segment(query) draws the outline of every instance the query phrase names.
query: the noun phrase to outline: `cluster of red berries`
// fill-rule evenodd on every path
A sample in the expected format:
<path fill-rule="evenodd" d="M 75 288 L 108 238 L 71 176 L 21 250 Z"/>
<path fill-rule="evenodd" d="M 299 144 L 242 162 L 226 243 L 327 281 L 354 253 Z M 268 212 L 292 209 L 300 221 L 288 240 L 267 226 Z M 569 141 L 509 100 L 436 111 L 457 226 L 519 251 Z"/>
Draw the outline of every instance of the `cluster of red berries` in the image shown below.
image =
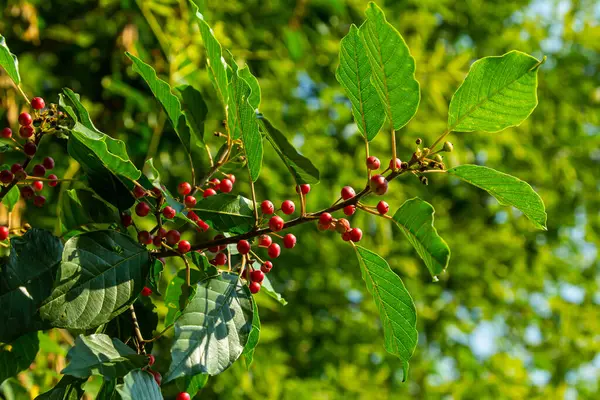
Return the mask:
<path fill-rule="evenodd" d="M 229 173 L 226 177 L 221 180 L 214 178 L 210 180 L 207 184 L 208 188 L 203 191 L 203 197 L 206 198 L 217 194 L 218 190 L 224 193 L 230 193 L 236 180 L 235 175 Z M 189 196 L 192 190 L 191 185 L 187 182 L 181 182 L 178 187 L 178 192 L 183 196 L 187 196 L 183 199 L 187 207 L 192 207 L 196 205 L 196 200 L 193 196 Z"/>

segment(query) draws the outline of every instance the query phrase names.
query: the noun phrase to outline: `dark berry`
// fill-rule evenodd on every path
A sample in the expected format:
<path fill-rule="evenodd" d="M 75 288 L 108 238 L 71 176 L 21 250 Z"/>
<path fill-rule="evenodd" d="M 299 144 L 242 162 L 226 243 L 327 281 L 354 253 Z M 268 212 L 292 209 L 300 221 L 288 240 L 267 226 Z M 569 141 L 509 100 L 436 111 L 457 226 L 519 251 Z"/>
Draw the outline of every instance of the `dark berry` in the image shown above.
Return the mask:
<path fill-rule="evenodd" d="M 272 238 L 268 235 L 265 234 L 260 236 L 258 242 L 258 246 L 261 247 L 268 248 L 272 243 Z"/>
<path fill-rule="evenodd" d="M 347 200 L 355 196 L 355 192 L 353 188 L 349 186 L 346 186 L 342 188 L 341 192 L 341 196 L 343 200 Z"/>
<path fill-rule="evenodd" d="M 12 137 L 12 130 L 10 128 L 6 127 L 1 131 L 0 136 L 7 139 Z"/>
<path fill-rule="evenodd" d="M 157 236 L 161 238 L 165 238 L 167 233 L 167 232 L 166 228 L 162 227 L 161 227 L 157 230 L 156 235 Z"/>
<path fill-rule="evenodd" d="M 162 378 L 161 374 L 157 371 L 151 371 L 151 373 L 153 376 L 157 384 L 160 386 L 162 381 Z"/>
<path fill-rule="evenodd" d="M 33 120 L 30 114 L 25 112 L 24 112 L 20 114 L 18 118 L 19 124 L 22 126 L 28 126 L 32 124 Z"/>
<path fill-rule="evenodd" d="M 264 200 L 261 204 L 261 209 L 263 214 L 269 215 L 274 213 L 274 206 L 272 202 L 268 200 Z"/>
<path fill-rule="evenodd" d="M 35 155 L 35 154 L 37 150 L 37 146 L 35 143 L 31 142 L 27 142 L 24 146 L 24 150 L 25 154 L 31 157 L 31 156 Z"/>
<path fill-rule="evenodd" d="M 226 245 L 222 245 L 224 246 L 217 246 L 209 247 L 208 250 L 213 253 L 216 253 L 226 248 Z M 219 240 L 224 238 L 224 235 L 220 234 L 218 234 L 212 239 L 215 241 Z"/>
<path fill-rule="evenodd" d="M 362 238 L 362 234 L 363 236 L 362 230 L 359 228 L 353 228 L 353 229 L 349 231 L 350 239 L 353 242 L 359 242 Z"/>
<path fill-rule="evenodd" d="M 370 187 L 372 192 L 377 195 L 382 195 L 386 193 L 388 189 L 388 181 L 381 175 L 375 175 L 371 178 L 370 183 Z"/>
<path fill-rule="evenodd" d="M 55 162 L 53 158 L 51 157 L 45 157 L 43 161 L 43 164 L 46 169 L 49 170 L 53 169 L 55 166 Z"/>
<path fill-rule="evenodd" d="M 44 185 L 42 181 L 36 181 L 34 182 L 33 182 L 32 186 L 35 192 L 39 192 L 43 190 L 43 187 Z"/>
<path fill-rule="evenodd" d="M 253 294 L 255 294 L 259 292 L 261 287 L 261 285 L 257 282 L 250 282 L 249 287 L 250 292 Z"/>
<path fill-rule="evenodd" d="M 133 221 L 131 215 L 123 213 L 122 215 L 121 213 L 121 223 L 124 225 L 122 226 L 128 227 L 132 225 Z"/>
<path fill-rule="evenodd" d="M 264 273 L 260 270 L 255 270 L 250 272 L 250 280 L 253 282 L 261 283 L 264 279 Z"/>
<path fill-rule="evenodd" d="M 190 195 L 189 195 L 185 197 L 184 202 L 186 206 L 186 207 L 191 208 L 195 206 L 197 202 L 196 198 Z M 206 190 L 205 193 L 206 195 Z M 203 196 L 206 197 L 208 196 Z"/>
<path fill-rule="evenodd" d="M 293 201 L 289 200 L 286 200 L 282 203 L 281 208 L 282 212 L 287 215 L 288 215 L 292 214 L 295 210 L 295 205 Z"/>
<path fill-rule="evenodd" d="M 270 258 L 276 258 L 280 256 L 281 250 L 280 246 L 276 243 L 272 243 L 269 247 L 267 252 Z"/>
<path fill-rule="evenodd" d="M 284 222 L 282 218 L 278 216 L 274 216 L 270 218 L 269 222 L 269 226 L 272 231 L 277 232 L 282 230 L 284 226 Z"/>
<path fill-rule="evenodd" d="M 135 210 L 136 214 L 141 217 L 144 217 L 148 215 L 150 211 L 150 207 L 147 203 L 143 202 L 141 202 L 136 205 Z"/>
<path fill-rule="evenodd" d="M 158 247 L 162 247 L 163 243 L 162 241 L 162 237 L 155 235 L 152 241 L 154 245 L 154 246 Z"/>
<path fill-rule="evenodd" d="M 217 194 L 215 190 L 211 189 L 206 189 L 203 194 L 204 199 L 205 198 L 216 195 Z M 190 197 L 189 195 L 188 197 Z"/>
<path fill-rule="evenodd" d="M 11 166 L 11 172 L 14 174 L 18 172 L 19 171 L 23 170 L 23 168 L 21 164 L 16 163 Z"/>
<path fill-rule="evenodd" d="M 146 194 L 146 190 L 140 186 L 138 186 L 136 185 L 133 190 L 133 195 L 134 193 L 135 198 L 141 198 L 145 196 Z"/>
<path fill-rule="evenodd" d="M 149 245 L 153 240 L 152 235 L 147 231 L 140 231 L 138 234 L 138 241 L 143 244 L 145 245 Z"/>
<path fill-rule="evenodd" d="M 249 253 L 251 247 L 248 241 L 246 240 L 240 240 L 237 244 L 237 249 L 240 254 L 244 255 Z"/>
<path fill-rule="evenodd" d="M 21 194 L 24 199 L 31 199 L 34 195 L 34 191 L 32 187 L 28 185 L 27 186 L 23 186 L 21 189 Z"/>
<path fill-rule="evenodd" d="M 150 296 L 153 292 L 152 289 L 148 288 L 149 287 L 144 287 L 142 290 L 141 295 L 145 297 L 146 297 Z"/>
<path fill-rule="evenodd" d="M 4 170 L 0 171 L 0 182 L 7 184 L 13 181 L 14 176 L 12 172 L 8 170 Z"/>
<path fill-rule="evenodd" d="M 186 240 L 181 240 L 178 244 L 178 251 L 181 253 L 185 253 L 189 252 L 191 248 L 191 244 Z"/>
<path fill-rule="evenodd" d="M 354 214 L 356 210 L 356 207 L 353 205 L 349 205 L 345 207 L 344 207 L 343 211 L 345 215 L 350 216 Z"/>
<path fill-rule="evenodd" d="M 200 219 L 194 211 L 188 211 L 187 215 L 188 216 L 186 217 L 195 222 L 199 221 Z"/>
<path fill-rule="evenodd" d="M 46 173 L 46 169 L 43 165 L 39 164 L 37 164 L 33 167 L 32 174 L 33 176 L 40 177 L 44 177 Z"/>
<path fill-rule="evenodd" d="M 300 184 L 302 185 L 296 186 L 296 192 L 299 193 L 301 192 L 304 195 L 308 194 L 310 192 L 311 188 L 309 184 Z"/>
<path fill-rule="evenodd" d="M 217 254 L 216 255 L 214 259 L 216 265 L 223 266 L 227 264 L 227 257 L 225 253 L 219 253 Z"/>
<path fill-rule="evenodd" d="M 320 224 L 324 226 L 329 226 L 331 223 L 333 219 L 332 215 L 329 213 L 324 213 L 320 215 L 319 220 L 319 224 Z"/>
<path fill-rule="evenodd" d="M 50 174 L 48 177 L 49 181 L 50 180 L 48 184 L 50 187 L 54 187 L 57 186 L 58 182 L 58 177 L 54 174 Z"/>
<path fill-rule="evenodd" d="M 39 207 L 43 207 L 44 203 L 45 205 L 46 200 L 45 196 L 39 195 L 37 197 L 36 195 L 33 202 L 35 206 Z"/>
<path fill-rule="evenodd" d="M 20 137 L 24 138 L 28 138 L 32 136 L 35 132 L 34 128 L 31 126 L 23 126 L 19 129 L 19 133 Z"/>
<path fill-rule="evenodd" d="M 389 210 L 389 205 L 384 201 L 380 201 L 377 205 L 377 209 L 380 214 L 386 214 Z"/>
<path fill-rule="evenodd" d="M 163 209 L 162 213 L 165 218 L 170 219 L 174 218 L 176 214 L 176 210 L 173 208 L 169 206 L 167 206 Z"/>
<path fill-rule="evenodd" d="M 289 233 L 291 234 L 286 234 L 283 239 L 283 241 L 284 247 L 289 249 L 293 248 L 296 244 L 296 238 L 293 234 Z"/>
<path fill-rule="evenodd" d="M 371 156 L 367 158 L 367 165 L 368 169 L 372 170 L 376 170 L 380 168 L 380 161 L 377 157 L 373 156 Z"/>
<path fill-rule="evenodd" d="M 45 102 L 43 98 L 39 97 L 34 97 L 31 101 L 31 105 L 33 109 L 38 110 L 45 108 Z"/>
<path fill-rule="evenodd" d="M 179 242 L 181 235 L 179 231 L 175 230 L 169 230 L 166 235 L 166 240 L 168 244 L 172 246 L 173 245 L 177 244 Z"/>
<path fill-rule="evenodd" d="M 190 192 L 191 194 L 192 189 L 191 185 L 187 182 L 183 182 L 179 184 L 177 190 L 180 195 L 188 195 Z"/>
<path fill-rule="evenodd" d="M 0 241 L 2 241 L 6 240 L 9 236 L 9 229 L 5 226 L 0 226 Z"/>
<path fill-rule="evenodd" d="M 349 231 L 342 233 L 342 239 L 345 241 L 350 241 L 350 231 Z"/>
<path fill-rule="evenodd" d="M 220 183 L 219 187 L 221 192 L 226 193 L 228 193 L 232 191 L 233 185 L 232 181 L 230 179 L 224 178 Z"/>

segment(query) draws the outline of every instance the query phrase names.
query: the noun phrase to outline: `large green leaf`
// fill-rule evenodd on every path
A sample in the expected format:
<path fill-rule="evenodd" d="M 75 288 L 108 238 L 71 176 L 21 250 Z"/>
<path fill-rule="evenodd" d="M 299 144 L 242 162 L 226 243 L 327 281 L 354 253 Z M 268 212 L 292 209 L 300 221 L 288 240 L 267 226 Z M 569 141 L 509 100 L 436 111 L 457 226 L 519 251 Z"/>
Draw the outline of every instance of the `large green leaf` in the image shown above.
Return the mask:
<path fill-rule="evenodd" d="M 385 111 L 375 87 L 371 82 L 372 71 L 363 41 L 360 37 L 358 28 L 352 23 L 349 33 L 342 40 L 340 44 L 339 65 L 336 71 L 336 78 L 344 89 L 351 102 L 353 115 L 359 130 L 368 141 L 373 140 L 381 128 L 385 120 Z"/>
<path fill-rule="evenodd" d="M 123 377 L 133 370 L 146 365 L 148 361 L 147 356 L 139 354 L 118 339 L 111 339 L 108 335 L 102 334 L 94 334 L 87 336 L 81 335 L 76 338 L 74 346 L 69 351 L 67 357 L 69 364 L 61 372 L 62 374 L 69 375 L 79 378 L 86 378 L 92 375 L 97 375 L 102 376 L 106 379 Z"/>
<path fill-rule="evenodd" d="M 253 210 L 253 205 L 250 200 L 241 196 L 226 194 L 221 194 L 208 197 L 199 201 L 193 210 L 199 217 L 211 225 L 216 231 L 225 231 L 240 234 L 248 232 L 253 228 L 255 220 Z"/>
<path fill-rule="evenodd" d="M 163 398 L 160 388 L 153 377 L 149 372 L 140 370 L 134 370 L 125 376 L 123 384 L 117 386 L 117 390 L 120 395 L 122 400 L 162 400 Z"/>
<path fill-rule="evenodd" d="M 270 280 L 266 274 L 262 283 L 262 288 L 261 290 L 274 299 L 282 305 L 284 306 L 288 304 L 288 302 L 274 289 Z"/>
<path fill-rule="evenodd" d="M 171 92 L 171 88 L 169 84 L 158 77 L 155 70 L 149 65 L 130 53 L 125 53 L 133 61 L 133 70 L 141 76 L 150 88 L 154 96 L 162 105 L 184 147 L 189 154 L 192 151 L 190 130 L 186 124 L 185 117 L 182 112 L 181 105 L 178 98 Z"/>
<path fill-rule="evenodd" d="M 276 151 L 294 178 L 297 184 L 315 184 L 319 182 L 320 176 L 319 172 L 309 159 L 301 155 L 289 142 L 286 137 L 265 118 L 261 115 L 259 119 L 259 124 L 267 139 Z"/>
<path fill-rule="evenodd" d="M 195 4 L 191 4 L 193 10 L 196 16 L 196 20 L 199 26 L 206 53 L 207 68 L 212 82 L 224 106 L 228 105 L 229 97 L 229 86 L 227 69 L 229 68 L 224 60 L 220 43 L 216 39 L 212 30 Z"/>
<path fill-rule="evenodd" d="M 59 104 L 65 107 L 70 107 L 74 114 L 76 120 L 89 129 L 99 134 L 102 134 L 95 126 L 92 121 L 88 111 L 85 108 L 81 102 L 80 95 L 74 92 L 68 88 L 63 88 L 61 94 L 59 94 Z"/>
<path fill-rule="evenodd" d="M 39 306 L 51 293 L 56 270 L 60 262 L 63 246 L 60 240 L 49 232 L 37 229 L 31 229 L 24 235 L 20 237 L 13 237 L 10 242 L 11 246 L 10 255 L 0 263 L 0 322 L 0 342 L 10 342 L 26 332 L 41 329 L 45 326 L 39 318 L 37 311 Z"/>
<path fill-rule="evenodd" d="M 531 56 L 518 51 L 512 51 L 498 57 L 485 57 L 473 63 L 466 78 L 451 99 L 448 118 L 448 131 L 469 132 L 479 130 L 489 132 L 497 132 L 511 126 L 517 126 L 528 117 L 537 105 L 537 71 L 542 62 Z"/>
<path fill-rule="evenodd" d="M 81 386 L 88 380 L 86 379 L 76 378 L 65 374 L 53 389 L 36 397 L 35 400 L 79 400 L 83 397 L 84 391 Z"/>
<path fill-rule="evenodd" d="M 402 230 L 411 244 L 415 247 L 419 255 L 424 261 L 434 279 L 447 268 L 450 257 L 450 249 L 444 240 L 438 235 L 437 231 L 433 225 L 434 219 L 434 209 L 431 204 L 418 198 L 413 198 L 405 202 L 396 212 L 393 217 L 394 220 Z"/>
<path fill-rule="evenodd" d="M 5 380 L 28 368 L 34 360 L 39 350 L 39 342 L 37 332 L 32 332 L 18 338 L 10 344 L 0 344 L 0 384 Z"/>
<path fill-rule="evenodd" d="M 99 198 L 91 191 L 84 189 L 73 189 L 65 192 L 59 208 L 59 217 L 63 226 L 67 231 L 95 224 L 104 224 L 113 223 L 119 221 L 117 210 Z"/>
<path fill-rule="evenodd" d="M 251 73 L 250 69 L 246 66 L 238 71 L 238 76 L 243 79 L 244 79 L 251 89 L 251 93 L 248 99 L 248 103 L 256 110 L 259 108 L 261 100 L 261 91 L 259 83 L 256 77 Z"/>
<path fill-rule="evenodd" d="M 21 81 L 20 78 L 18 66 L 18 60 L 16 56 L 10 52 L 5 39 L 0 33 L 0 64 L 6 71 L 9 77 L 13 80 L 16 85 L 19 85 Z"/>
<path fill-rule="evenodd" d="M 201 92 L 190 85 L 184 85 L 176 87 L 176 89 L 180 94 L 183 100 L 182 107 L 182 111 L 186 119 L 188 125 L 191 130 L 200 143 L 204 143 L 204 131 L 205 133 L 204 124 L 208 111 L 208 109 Z"/>
<path fill-rule="evenodd" d="M 221 276 L 210 279 L 197 285 L 196 293 L 180 317 L 175 324 L 174 342 L 172 346 L 172 363 L 165 381 L 169 381 L 185 375 L 194 375 L 200 373 L 211 375 L 219 374 L 229 367 L 241 354 L 248 339 L 252 326 L 251 322 L 253 317 L 252 298 L 247 287 L 236 274 L 223 273 Z"/>
<path fill-rule="evenodd" d="M 20 197 L 20 191 L 17 185 L 14 185 L 8 192 L 4 197 L 2 200 L 2 204 L 4 204 L 7 208 L 9 212 L 11 212 L 18 201 Z"/>
<path fill-rule="evenodd" d="M 398 275 L 391 270 L 387 262 L 377 254 L 359 246 L 355 247 L 358 256 L 363 279 L 369 292 L 373 297 L 378 308 L 384 331 L 384 340 L 386 350 L 401 359 L 403 366 L 404 380 L 406 380 L 409 366 L 408 362 L 413 353 L 418 341 L 418 333 L 416 327 L 416 310 L 412 299 Z"/>
<path fill-rule="evenodd" d="M 127 309 L 136 298 L 144 286 L 150 265 L 149 252 L 129 237 L 115 231 L 96 231 L 73 237 L 66 243 L 57 277 L 56 285 L 49 298 L 45 300 L 40 309 L 42 317 L 53 326 L 74 329 L 90 329 L 105 323 Z"/>
<path fill-rule="evenodd" d="M 253 107 L 250 105 L 249 100 L 252 92 L 249 84 L 244 79 L 239 76 L 239 70 L 232 75 L 232 79 L 229 86 L 229 96 L 227 123 L 230 131 L 234 138 L 241 138 L 244 144 L 244 149 L 251 178 L 255 182 L 258 178 L 262 165 L 263 152 L 262 137 L 259 131 L 257 118 Z"/>
<path fill-rule="evenodd" d="M 377 91 L 393 129 L 398 130 L 408 123 L 416 113 L 420 100 L 420 89 L 419 84 L 415 77 L 415 61 L 410 53 L 409 49 L 401 35 L 392 25 L 388 23 L 382 10 L 375 4 L 371 2 L 366 11 L 367 19 L 360 28 L 359 34 L 363 38 L 372 70 L 372 76 L 371 80 Z"/>
<path fill-rule="evenodd" d="M 191 290 L 188 290 L 186 283 L 186 270 L 182 269 L 177 274 L 169 283 L 166 290 L 164 300 L 165 305 L 167 308 L 167 314 L 165 318 L 165 325 L 168 326 L 172 324 L 177 320 L 195 292 L 194 289 L 196 284 L 204 277 L 204 273 L 191 268 L 190 275 Z"/>
<path fill-rule="evenodd" d="M 507 206 L 513 206 L 521 211 L 528 218 L 529 218 L 538 229 L 546 230 L 546 224 L 547 216 L 543 202 L 539 195 L 535 192 L 529 184 L 515 177 L 495 170 L 487 167 L 474 165 L 461 165 L 447 171 L 448 173 L 484 190 L 497 199 L 500 204 Z"/>
<path fill-rule="evenodd" d="M 253 305 L 253 311 L 252 328 L 246 344 L 242 353 L 245 359 L 247 368 L 249 368 L 253 360 L 254 353 L 255 349 L 258 344 L 260 336 L 260 332 L 261 328 L 260 320 L 257 303 L 254 300 Z"/>

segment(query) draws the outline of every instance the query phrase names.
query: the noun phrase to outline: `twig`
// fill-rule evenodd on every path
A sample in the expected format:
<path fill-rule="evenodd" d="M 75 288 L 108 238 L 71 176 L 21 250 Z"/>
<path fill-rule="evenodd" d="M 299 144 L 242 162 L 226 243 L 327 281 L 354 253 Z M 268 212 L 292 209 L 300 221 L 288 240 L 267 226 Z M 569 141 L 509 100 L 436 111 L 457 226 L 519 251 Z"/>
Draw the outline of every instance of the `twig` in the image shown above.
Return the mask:
<path fill-rule="evenodd" d="M 142 351 L 141 352 L 142 354 L 146 354 L 145 347 L 145 340 L 144 340 L 141 332 L 133 304 L 129 307 L 130 309 L 135 335 L 138 342 L 138 352 Z"/>

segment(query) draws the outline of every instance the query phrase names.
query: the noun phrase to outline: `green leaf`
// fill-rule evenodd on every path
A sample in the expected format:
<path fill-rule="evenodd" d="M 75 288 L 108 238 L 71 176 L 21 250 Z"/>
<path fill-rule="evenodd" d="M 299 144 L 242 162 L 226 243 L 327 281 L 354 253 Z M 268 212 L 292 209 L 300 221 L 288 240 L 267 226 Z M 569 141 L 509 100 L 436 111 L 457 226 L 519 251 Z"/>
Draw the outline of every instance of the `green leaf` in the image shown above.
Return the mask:
<path fill-rule="evenodd" d="M 250 231 L 254 226 L 255 221 L 252 201 L 244 197 L 230 194 L 219 194 L 217 195 L 208 197 L 199 201 L 193 211 L 202 219 L 211 225 L 216 231 L 225 231 L 240 234 Z"/>
<path fill-rule="evenodd" d="M 115 231 L 96 231 L 76 236 L 68 240 L 64 249 L 61 263 L 57 275 L 56 286 L 49 298 L 45 300 L 40 309 L 42 317 L 53 326 L 71 329 L 88 329 L 96 327 L 107 322 L 128 308 L 135 300 L 144 286 L 150 267 L 149 252 L 129 237 Z"/>
<path fill-rule="evenodd" d="M 10 344 L 0 344 L 0 384 L 5 380 L 16 375 L 20 372 L 28 368 L 35 359 L 39 349 L 39 342 L 37 332 L 32 332 L 18 338 Z"/>
<path fill-rule="evenodd" d="M 393 219 L 402 230 L 419 255 L 424 261 L 434 279 L 447 268 L 450 257 L 450 249 L 444 240 L 438 235 L 437 231 L 433 225 L 434 219 L 434 209 L 431 204 L 418 198 L 413 198 L 405 202 L 394 214 Z"/>
<path fill-rule="evenodd" d="M 319 182 L 320 174 L 318 170 L 309 159 L 299 154 L 297 150 L 290 144 L 286 137 L 265 118 L 261 115 L 258 120 L 262 131 L 266 134 L 267 139 L 276 151 L 294 178 L 297 184 L 315 184 Z"/>
<path fill-rule="evenodd" d="M 140 370 L 134 370 L 125 376 L 123 385 L 117 385 L 117 390 L 120 395 L 122 400 L 162 400 L 163 398 L 160 388 L 153 377 L 149 372 Z"/>
<path fill-rule="evenodd" d="M 191 252 L 186 254 L 192 261 L 192 262 L 198 269 L 201 273 L 197 282 L 218 275 L 218 270 L 216 267 L 209 263 L 208 258 L 204 255 L 200 253 L 196 252 Z"/>
<path fill-rule="evenodd" d="M 117 378 L 125 376 L 131 371 L 146 365 L 148 361 L 147 356 L 139 354 L 118 339 L 111 339 L 108 335 L 102 334 L 93 334 L 88 336 L 81 335 L 76 338 L 74 346 L 68 352 L 67 357 L 69 364 L 61 372 L 62 374 L 69 375 L 79 378 L 86 378 L 92 375 L 97 375 L 102 376 L 106 379 Z"/>
<path fill-rule="evenodd" d="M 249 86 L 251 90 L 251 94 L 248 98 L 248 102 L 253 108 L 255 111 L 259 108 L 261 100 L 261 90 L 257 78 L 251 73 L 250 69 L 246 66 L 238 71 L 238 76 L 244 80 Z"/>
<path fill-rule="evenodd" d="M 178 98 L 171 92 L 171 88 L 168 83 L 158 78 L 155 70 L 149 65 L 130 53 L 126 52 L 126 55 L 133 61 L 133 70 L 141 76 L 150 88 L 155 98 L 161 103 L 175 130 L 180 140 L 188 153 L 191 153 L 191 138 L 189 129 L 186 124 L 185 117 L 182 112 L 180 103 Z"/>
<path fill-rule="evenodd" d="M 155 294 L 161 295 L 159 288 L 160 277 L 161 277 L 164 266 L 163 262 L 155 258 L 152 263 L 148 277 L 148 287 L 150 287 Z"/>
<path fill-rule="evenodd" d="M 280 293 L 276 292 L 271 283 L 270 280 L 266 274 L 262 283 L 262 291 L 277 301 L 282 305 L 284 306 L 288 304 L 288 302 L 282 297 Z"/>
<path fill-rule="evenodd" d="M 103 380 L 102 385 L 99 392 L 98 393 L 96 400 L 112 400 L 116 391 L 116 379 L 111 379 L 109 380 Z"/>
<path fill-rule="evenodd" d="M 245 359 L 246 363 L 246 367 L 249 368 L 253 361 L 253 357 L 255 349 L 258 344 L 260 336 L 261 325 L 259 316 L 258 307 L 255 301 L 253 303 L 253 311 L 252 328 L 246 344 L 242 353 Z"/>
<path fill-rule="evenodd" d="M 36 397 L 35 400 L 79 400 L 83 397 L 84 393 L 82 386 L 87 380 L 74 377 L 67 375 L 61 378 L 61 379 L 55 387 L 49 391 L 42 394 Z"/>
<path fill-rule="evenodd" d="M 198 24 L 206 52 L 207 60 L 207 68 L 212 82 L 224 106 L 228 104 L 229 98 L 227 64 L 224 60 L 220 43 L 217 41 L 211 28 L 204 20 L 203 16 L 200 12 L 195 4 L 191 4 Z"/>
<path fill-rule="evenodd" d="M 527 54 L 517 51 L 512 51 L 498 57 L 485 57 L 473 63 L 466 78 L 451 99 L 448 118 L 448 131 L 470 132 L 479 130 L 489 132 L 497 132 L 511 126 L 516 126 L 523 122 L 537 106 L 537 72 L 539 67 L 543 62 Z"/>
<path fill-rule="evenodd" d="M 95 224 L 107 224 L 119 221 L 119 217 L 116 209 L 99 198 L 91 191 L 84 189 L 73 189 L 67 191 L 63 197 L 59 209 L 59 217 L 64 228 L 68 231 L 90 225 Z"/>
<path fill-rule="evenodd" d="M 175 380 L 177 388 L 182 392 L 187 392 L 192 398 L 208 383 L 209 376 L 205 374 L 197 374 L 192 376 L 184 376 L 179 378 Z"/>
<path fill-rule="evenodd" d="M 413 353 L 418 341 L 418 333 L 416 327 L 416 310 L 412 299 L 398 275 L 391 270 L 387 262 L 377 254 L 357 245 L 355 249 L 358 255 L 363 279 L 377 306 L 383 326 L 385 347 L 388 352 L 400 358 L 403 364 L 404 380 L 406 380 L 409 366 L 408 362 Z"/>
<path fill-rule="evenodd" d="M 385 120 L 385 111 L 375 87 L 371 82 L 372 72 L 365 46 L 359 35 L 359 29 L 352 23 L 349 33 L 342 40 L 340 44 L 339 65 L 336 71 L 336 78 L 342 86 L 351 102 L 353 115 L 359 130 L 368 141 L 373 140 L 381 128 Z"/>
<path fill-rule="evenodd" d="M 13 149 L 11 145 L 7 144 L 0 144 L 0 153 L 4 153 Z"/>
<path fill-rule="evenodd" d="M 189 300 L 195 292 L 194 287 L 196 286 L 192 286 L 192 290 L 188 290 L 185 279 L 186 272 L 183 268 L 177 274 L 169 283 L 166 290 L 164 300 L 165 305 L 167 308 L 167 314 L 165 318 L 165 326 L 168 326 L 174 323 L 179 317 L 187 305 Z M 203 273 L 195 269 L 191 269 L 190 274 L 190 281 L 192 285 L 196 285 L 204 277 Z"/>
<path fill-rule="evenodd" d="M 544 204 L 541 198 L 532 188 L 529 184 L 515 177 L 495 170 L 487 167 L 474 165 L 462 165 L 446 171 L 451 175 L 480 188 L 486 191 L 495 198 L 496 198 L 501 205 L 512 206 L 521 211 L 538 229 L 547 230 L 546 225 L 547 216 Z"/>
<path fill-rule="evenodd" d="M 74 114 L 74 118 L 87 128 L 99 134 L 102 134 L 95 126 L 92 121 L 88 111 L 85 108 L 81 102 L 80 95 L 74 92 L 68 88 L 62 88 L 63 93 L 59 95 L 59 102 L 62 106 L 66 106 L 70 107 Z"/>
<path fill-rule="evenodd" d="M 408 123 L 416 113 L 420 100 L 420 89 L 419 84 L 415 77 L 415 61 L 410 53 L 409 49 L 401 35 L 392 25 L 388 23 L 382 10 L 372 1 L 365 12 L 367 19 L 360 28 L 359 35 L 363 38 L 372 70 L 371 80 L 377 91 L 393 130 L 398 130 Z"/>
<path fill-rule="evenodd" d="M 206 103 L 200 91 L 189 85 L 183 85 L 175 88 L 180 94 L 183 100 L 182 111 L 186 119 L 188 125 L 192 132 L 199 141 L 200 143 L 204 143 L 204 134 L 205 130 L 204 125 L 208 111 Z"/>
<path fill-rule="evenodd" d="M 229 367 L 241 354 L 248 340 L 253 316 L 251 295 L 247 287 L 235 274 L 224 273 L 220 276 L 206 281 L 197 285 L 197 292 L 175 324 L 174 342 L 172 346 L 172 363 L 166 378 L 167 382 L 185 375 L 194 375 L 200 373 L 211 375 L 219 374 Z"/>
<path fill-rule="evenodd" d="M 159 171 L 155 167 L 153 163 L 153 159 L 149 157 L 144 164 L 143 170 L 143 174 L 147 177 L 151 185 L 156 188 L 163 190 L 161 184 Z"/>
<path fill-rule="evenodd" d="M 20 193 L 19 189 L 17 185 L 14 185 L 8 192 L 4 197 L 2 200 L 2 204 L 4 204 L 7 208 L 9 213 L 10 212 L 11 212 L 18 201 L 20 197 Z"/>
<path fill-rule="evenodd" d="M 252 181 L 257 181 L 262 165 L 263 152 L 262 137 L 259 131 L 256 114 L 249 102 L 251 91 L 250 85 L 237 73 L 232 78 L 229 87 L 229 94 L 230 94 L 228 106 L 227 122 L 234 139 L 241 137 L 244 144 L 244 150 L 246 155 L 247 163 Z"/>
<path fill-rule="evenodd" d="M 13 81 L 17 85 L 21 83 L 18 67 L 18 60 L 16 56 L 10 52 L 5 39 L 1 34 L 0 37 L 0 64 L 6 71 L 8 75 Z"/>
<path fill-rule="evenodd" d="M 61 241 L 49 232 L 37 229 L 31 229 L 24 235 L 20 237 L 13 237 L 10 242 L 11 248 L 10 255 L 0 263 L 0 322 L 0 342 L 10 342 L 26 332 L 45 328 L 37 313 L 39 305 L 50 295 L 56 271 L 61 259 L 63 248 Z"/>

